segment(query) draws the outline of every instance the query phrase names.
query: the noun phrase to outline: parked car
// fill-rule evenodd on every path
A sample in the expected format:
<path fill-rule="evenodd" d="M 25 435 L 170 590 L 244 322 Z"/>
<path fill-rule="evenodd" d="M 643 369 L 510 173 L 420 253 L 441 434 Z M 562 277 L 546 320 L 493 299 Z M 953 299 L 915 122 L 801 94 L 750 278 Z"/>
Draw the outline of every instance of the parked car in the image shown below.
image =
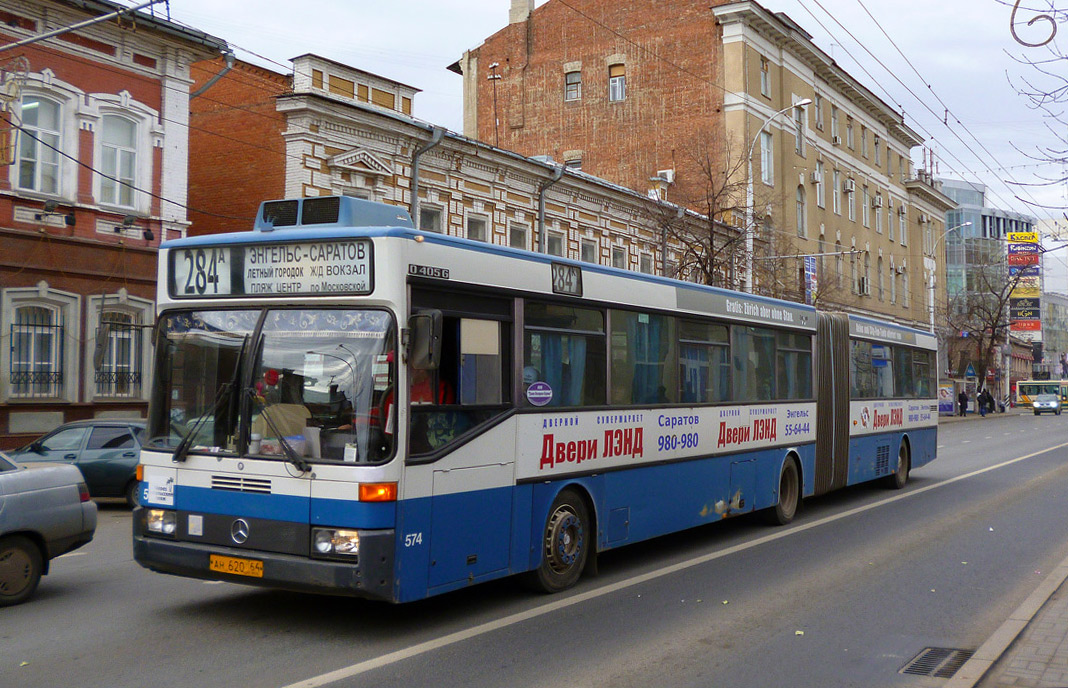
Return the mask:
<path fill-rule="evenodd" d="M 29 444 L 8 454 L 20 463 L 49 462 L 73 464 L 81 471 L 92 497 L 123 497 L 132 508 L 138 503 L 138 483 L 136 473 L 145 427 L 144 421 L 108 420 L 97 419 L 67 423 Z"/>
<path fill-rule="evenodd" d="M 1050 412 L 1060 416 L 1061 412 L 1061 403 L 1058 395 L 1054 394 L 1039 394 L 1034 397 L 1033 402 L 1033 409 L 1035 416 L 1045 412 Z"/>
<path fill-rule="evenodd" d="M 78 548 L 92 540 L 97 522 L 97 508 L 90 498 L 89 491 L 78 469 L 71 465 L 43 464 L 28 466 L 19 465 L 6 455 L 0 452 L 0 607 L 24 602 L 35 592 L 42 575 L 47 574 L 51 559 Z"/>

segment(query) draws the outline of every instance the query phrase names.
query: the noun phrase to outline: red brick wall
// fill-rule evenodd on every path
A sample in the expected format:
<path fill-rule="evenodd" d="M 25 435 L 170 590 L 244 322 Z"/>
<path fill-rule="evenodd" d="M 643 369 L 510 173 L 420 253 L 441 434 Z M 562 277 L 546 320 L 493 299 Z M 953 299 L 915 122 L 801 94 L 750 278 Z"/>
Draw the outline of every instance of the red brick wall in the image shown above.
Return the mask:
<path fill-rule="evenodd" d="M 283 197 L 285 180 L 285 147 L 281 134 L 285 126 L 284 117 L 275 110 L 275 96 L 290 90 L 289 77 L 238 61 L 232 70 L 203 94 L 190 101 L 189 219 L 192 223 L 190 235 L 250 230 L 260 201 Z M 191 91 L 196 90 L 224 67 L 222 58 L 192 64 L 191 74 L 195 81 Z M 234 218 L 213 217 L 210 213 L 230 216 Z"/>
<path fill-rule="evenodd" d="M 657 170 L 675 168 L 680 185 L 700 175 L 691 159 L 696 140 L 710 138 L 702 132 L 711 128 L 713 137 L 722 137 L 721 35 L 709 8 L 719 0 L 571 0 L 567 6 L 551 0 L 534 11 L 528 22 L 510 25 L 485 41 L 478 49 L 478 139 L 527 155 L 549 155 L 561 163 L 567 150 L 583 150 L 582 170 L 636 190 L 646 190 Z M 627 98 L 622 102 L 608 101 L 608 56 L 625 54 Z M 564 63 L 582 62 L 582 99 L 576 102 L 564 102 Z M 493 62 L 499 63 L 500 81 L 486 80 Z M 494 131 L 494 84 L 500 126 Z"/>

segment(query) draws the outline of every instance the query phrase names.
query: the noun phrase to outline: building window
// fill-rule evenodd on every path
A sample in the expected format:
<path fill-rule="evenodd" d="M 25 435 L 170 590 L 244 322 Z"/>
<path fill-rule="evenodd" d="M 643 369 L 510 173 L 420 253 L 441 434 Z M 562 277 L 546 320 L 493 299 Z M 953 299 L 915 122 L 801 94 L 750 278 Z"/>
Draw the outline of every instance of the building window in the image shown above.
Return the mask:
<path fill-rule="evenodd" d="M 884 288 L 885 284 L 884 265 L 883 259 L 880 255 L 877 260 L 878 290 L 877 294 L 880 301 L 884 301 Z"/>
<path fill-rule="evenodd" d="M 895 238 L 895 233 L 893 213 L 893 198 L 888 198 L 886 211 L 888 240 L 893 242 Z"/>
<path fill-rule="evenodd" d="M 513 248 L 522 249 L 528 249 L 528 238 L 529 228 L 527 225 L 516 223 L 509 224 L 509 246 Z"/>
<path fill-rule="evenodd" d="M 551 255 L 562 257 L 564 256 L 564 237 L 563 233 L 553 232 L 548 233 L 547 251 Z"/>
<path fill-rule="evenodd" d="M 466 221 L 467 233 L 467 238 L 471 240 L 486 242 L 488 241 L 487 222 L 486 218 L 473 216 L 469 216 Z"/>
<path fill-rule="evenodd" d="M 442 233 L 442 209 L 420 206 L 419 211 L 419 230 L 427 232 Z"/>
<path fill-rule="evenodd" d="M 881 193 L 876 193 L 873 203 L 873 207 L 875 218 L 876 229 L 877 233 L 883 233 L 882 198 Z"/>
<path fill-rule="evenodd" d="M 824 129 L 823 116 L 823 99 L 821 95 L 817 94 L 814 97 L 814 108 L 815 126 L 817 129 L 822 131 Z"/>
<path fill-rule="evenodd" d="M 851 118 L 848 118 L 846 124 L 846 141 L 847 147 L 852 151 L 855 147 L 854 126 Z"/>
<path fill-rule="evenodd" d="M 564 161 L 565 168 L 570 169 L 577 170 L 581 170 L 582 166 L 582 158 L 571 158 Z"/>
<path fill-rule="evenodd" d="M 580 257 L 583 262 L 592 263 L 598 263 L 598 246 L 596 240 L 584 240 L 581 241 L 580 250 Z"/>
<path fill-rule="evenodd" d="M 837 138 L 838 140 L 840 134 L 839 127 L 839 111 L 837 106 L 831 105 L 831 134 L 833 143 L 838 143 Z"/>
<path fill-rule="evenodd" d="M 565 88 L 564 101 L 573 101 L 581 99 L 581 71 L 572 71 L 565 74 Z"/>
<path fill-rule="evenodd" d="M 773 145 L 772 133 L 765 131 L 760 133 L 761 180 L 765 185 L 774 186 L 774 168 Z"/>
<path fill-rule="evenodd" d="M 823 161 L 816 161 L 816 203 L 818 207 L 823 208 L 825 207 L 825 195 L 824 178 L 825 174 Z"/>
<path fill-rule="evenodd" d="M 765 57 L 760 57 L 760 86 L 761 94 L 766 97 L 770 97 L 771 92 L 770 79 L 770 67 L 768 59 Z"/>
<path fill-rule="evenodd" d="M 895 305 L 897 297 L 897 270 L 891 262 L 890 269 L 890 303 Z"/>
<path fill-rule="evenodd" d="M 838 215 L 841 215 L 841 174 L 839 170 L 835 169 L 832 176 L 833 180 L 832 195 L 832 200 L 833 212 Z"/>
<path fill-rule="evenodd" d="M 799 237 L 806 237 L 805 216 L 806 212 L 805 205 L 805 190 L 803 185 L 798 185 L 796 193 L 796 213 L 797 233 Z"/>
<path fill-rule="evenodd" d="M 835 252 L 835 284 L 836 288 L 841 289 L 843 280 L 843 251 L 841 241 L 836 241 L 834 250 Z"/>
<path fill-rule="evenodd" d="M 857 254 L 854 247 L 854 249 L 850 254 L 851 282 L 853 293 L 860 294 L 860 286 L 858 281 L 858 277 Z"/>
<path fill-rule="evenodd" d="M 113 311 L 101 313 L 101 321 L 107 324 L 107 339 L 104 356 L 100 367 L 95 374 L 95 379 L 97 394 L 110 397 L 140 398 L 142 387 L 142 342 L 141 329 L 133 314 Z"/>
<path fill-rule="evenodd" d="M 898 218 L 899 226 L 900 242 L 902 246 L 907 245 L 907 214 L 906 209 L 903 205 L 900 209 Z"/>
<path fill-rule="evenodd" d="M 901 272 L 902 282 L 902 304 L 905 309 L 909 308 L 910 297 L 908 271 L 903 267 Z"/>
<path fill-rule="evenodd" d="M 653 274 L 653 258 L 651 254 L 645 253 L 640 254 L 640 264 L 639 268 L 640 272 L 647 274 Z"/>
<path fill-rule="evenodd" d="M 11 340 L 11 396 L 21 398 L 56 398 L 61 396 L 64 380 L 63 360 L 64 328 L 61 312 L 54 308 L 38 305 L 28 305 L 16 308 L 10 334 Z"/>
<path fill-rule="evenodd" d="M 870 227 L 870 221 L 871 199 L 867 186 L 863 186 L 862 205 L 861 209 L 862 213 L 862 223 L 864 227 Z"/>
<path fill-rule="evenodd" d="M 795 150 L 798 155 L 805 156 L 805 151 L 804 141 L 805 135 L 805 111 L 803 107 L 794 107 L 795 138 Z"/>
<path fill-rule="evenodd" d="M 860 137 L 861 153 L 862 157 L 867 158 L 869 154 L 868 149 L 868 141 L 867 130 L 866 126 L 862 125 L 860 129 Z"/>
<path fill-rule="evenodd" d="M 609 100 L 615 102 L 622 101 L 626 98 L 625 65 L 621 64 L 614 64 L 609 67 Z"/>
<path fill-rule="evenodd" d="M 21 102 L 22 134 L 19 138 L 19 188 L 50 194 L 59 194 L 59 150 L 61 150 L 60 117 L 60 108 L 57 103 L 40 97 L 26 95 Z"/>
<path fill-rule="evenodd" d="M 105 115 L 102 122 L 100 168 L 101 172 L 100 193 L 100 203 L 126 207 L 134 206 L 134 183 L 136 172 L 137 142 L 137 127 L 134 122 L 122 117 Z"/>
<path fill-rule="evenodd" d="M 848 200 L 848 220 L 855 222 L 856 220 L 856 199 L 855 184 L 852 179 L 845 181 L 848 188 L 847 196 Z"/>
<path fill-rule="evenodd" d="M 863 293 L 870 294 L 870 283 L 871 279 L 870 272 L 871 269 L 870 252 L 865 251 L 864 256 L 864 286 Z"/>
<path fill-rule="evenodd" d="M 628 269 L 627 252 L 626 248 L 620 247 L 612 247 L 612 266 L 615 268 L 624 269 Z"/>
<path fill-rule="evenodd" d="M 875 166 L 881 166 L 881 141 L 879 135 L 874 135 L 873 140 L 874 162 Z"/>

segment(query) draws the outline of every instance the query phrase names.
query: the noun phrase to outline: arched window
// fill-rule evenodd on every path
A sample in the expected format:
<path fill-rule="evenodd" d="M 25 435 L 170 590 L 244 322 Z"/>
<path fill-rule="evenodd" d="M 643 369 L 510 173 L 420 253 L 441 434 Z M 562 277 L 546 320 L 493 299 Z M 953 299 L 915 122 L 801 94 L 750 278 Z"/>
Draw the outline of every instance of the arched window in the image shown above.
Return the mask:
<path fill-rule="evenodd" d="M 18 188 L 50 194 L 60 194 L 60 169 L 61 132 L 60 107 L 56 102 L 34 95 L 24 95 L 21 105 L 22 134 L 19 138 L 18 175 Z"/>
<path fill-rule="evenodd" d="M 855 252 L 850 254 L 851 280 L 853 293 L 861 293 L 860 285 L 858 281 L 858 274 L 857 255 Z"/>
<path fill-rule="evenodd" d="M 806 237 L 805 216 L 805 190 L 803 185 L 798 185 L 796 195 L 796 219 L 798 236 L 802 237 Z"/>
<path fill-rule="evenodd" d="M 878 298 L 880 301 L 884 300 L 885 279 L 883 258 L 880 256 L 877 260 L 878 290 Z"/>
<path fill-rule="evenodd" d="M 905 309 L 909 308 L 909 281 L 907 269 L 902 267 L 901 275 L 902 277 L 902 304 Z"/>
<path fill-rule="evenodd" d="M 842 246 L 840 241 L 836 241 L 835 246 L 835 286 L 840 289 L 842 286 L 843 270 L 843 266 L 842 262 L 843 258 L 842 253 Z"/>
<path fill-rule="evenodd" d="M 63 326 L 60 313 L 54 309 L 39 305 L 28 305 L 15 308 L 11 334 L 11 392 L 13 397 L 28 398 L 55 398 L 61 395 L 63 383 Z"/>
<path fill-rule="evenodd" d="M 870 294 L 871 289 L 870 286 L 871 278 L 870 271 L 871 269 L 870 252 L 865 251 L 864 256 L 864 278 L 863 276 L 864 288 L 861 293 Z"/>
<path fill-rule="evenodd" d="M 134 206 L 134 185 L 136 176 L 137 154 L 137 125 L 132 121 L 123 117 L 111 115 L 104 115 L 102 123 L 100 168 L 102 172 L 100 190 L 100 203 L 128 207 Z"/>

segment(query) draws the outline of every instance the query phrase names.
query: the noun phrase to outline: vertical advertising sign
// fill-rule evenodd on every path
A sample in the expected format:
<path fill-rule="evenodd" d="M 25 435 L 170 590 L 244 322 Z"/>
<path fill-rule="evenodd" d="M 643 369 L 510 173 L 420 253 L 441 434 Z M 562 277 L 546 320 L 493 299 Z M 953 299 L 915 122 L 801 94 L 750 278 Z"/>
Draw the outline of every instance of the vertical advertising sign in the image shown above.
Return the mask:
<path fill-rule="evenodd" d="M 805 303 L 812 306 L 814 296 L 817 292 L 818 287 L 817 262 L 815 256 L 804 256 L 804 263 L 805 285 Z"/>
<path fill-rule="evenodd" d="M 1037 232 L 1009 232 L 1007 236 L 1007 260 L 1009 271 L 1009 279 L 1013 281 L 1013 288 L 1010 294 L 1009 305 L 1009 315 L 1010 329 L 1014 336 L 1034 343 L 1042 340 L 1040 313 L 1041 282 L 1040 265 L 1040 256 L 1041 252 Z"/>

